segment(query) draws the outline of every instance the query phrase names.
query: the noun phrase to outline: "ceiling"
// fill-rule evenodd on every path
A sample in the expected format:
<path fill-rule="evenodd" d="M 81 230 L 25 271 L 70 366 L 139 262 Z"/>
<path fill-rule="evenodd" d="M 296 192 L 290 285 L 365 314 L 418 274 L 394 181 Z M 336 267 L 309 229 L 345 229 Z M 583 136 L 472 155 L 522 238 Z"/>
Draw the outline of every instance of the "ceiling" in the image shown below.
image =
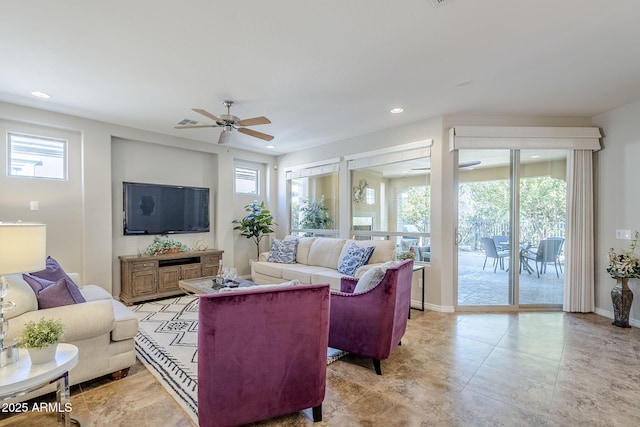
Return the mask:
<path fill-rule="evenodd" d="M 207 124 L 212 121 L 190 110 L 198 107 L 217 115 L 227 112 L 221 102 L 228 98 L 237 102 L 231 113 L 241 118 L 266 115 L 273 123 L 252 128 L 275 136 L 273 150 L 265 149 L 267 142 L 234 132 L 230 146 L 277 155 L 446 114 L 494 114 L 590 117 L 640 99 L 640 2 L 633 0 L 577 0 L 516 2 L 512 0 L 445 0 L 436 8 L 431 0 L 358 0 L 344 1 L 248 0 L 232 2 L 193 0 L 186 2 L 155 0 L 92 2 L 80 0 L 22 0 L 2 9 L 0 31 L 0 100 L 215 144 L 221 128 L 175 130 L 175 123 L 185 118 Z M 29 95 L 33 89 L 52 94 L 52 99 L 41 100 Z M 390 115 L 390 108 L 402 105 L 403 114 Z"/>

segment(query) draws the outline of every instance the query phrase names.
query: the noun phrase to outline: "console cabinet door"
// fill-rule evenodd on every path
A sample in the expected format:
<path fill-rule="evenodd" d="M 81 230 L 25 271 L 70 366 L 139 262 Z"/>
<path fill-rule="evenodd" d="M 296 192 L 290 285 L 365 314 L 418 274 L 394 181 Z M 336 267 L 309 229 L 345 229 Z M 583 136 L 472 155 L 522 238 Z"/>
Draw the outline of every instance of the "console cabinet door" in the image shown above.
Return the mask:
<path fill-rule="evenodd" d="M 159 292 L 161 292 L 179 289 L 178 283 L 180 279 L 181 267 L 179 266 L 173 266 L 169 267 L 163 267 L 159 269 Z"/>
<path fill-rule="evenodd" d="M 201 266 L 200 264 L 190 264 L 181 266 L 181 271 L 180 280 L 185 280 L 197 278 L 202 277 Z"/>
<path fill-rule="evenodd" d="M 132 266 L 130 281 L 129 285 L 131 289 L 131 296 L 135 298 L 135 297 L 144 295 L 153 294 L 157 291 L 157 277 L 156 273 L 157 269 L 157 263 L 134 263 Z"/>
<path fill-rule="evenodd" d="M 221 254 L 211 254 L 209 255 L 205 255 L 201 257 L 202 276 L 206 277 L 207 276 L 214 276 L 218 273 L 219 261 L 221 258 Z"/>

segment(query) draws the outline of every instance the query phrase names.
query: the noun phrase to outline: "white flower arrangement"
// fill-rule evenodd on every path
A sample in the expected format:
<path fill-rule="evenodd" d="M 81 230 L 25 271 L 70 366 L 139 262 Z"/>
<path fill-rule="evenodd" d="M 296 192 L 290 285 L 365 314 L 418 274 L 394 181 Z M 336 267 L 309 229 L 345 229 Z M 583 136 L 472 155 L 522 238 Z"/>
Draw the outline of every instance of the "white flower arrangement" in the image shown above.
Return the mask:
<path fill-rule="evenodd" d="M 609 264 L 606 271 L 611 275 L 612 278 L 640 278 L 640 258 L 636 256 L 635 251 L 640 234 L 640 232 L 636 231 L 635 237 L 631 242 L 629 249 L 619 254 L 612 248 L 608 252 Z"/>

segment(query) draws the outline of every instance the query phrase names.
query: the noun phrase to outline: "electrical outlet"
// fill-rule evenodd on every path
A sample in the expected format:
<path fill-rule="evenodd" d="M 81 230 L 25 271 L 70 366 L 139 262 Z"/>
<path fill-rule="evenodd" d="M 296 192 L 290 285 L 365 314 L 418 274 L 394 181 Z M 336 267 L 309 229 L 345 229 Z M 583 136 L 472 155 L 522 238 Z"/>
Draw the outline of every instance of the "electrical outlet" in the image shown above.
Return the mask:
<path fill-rule="evenodd" d="M 631 231 L 629 230 L 616 230 L 616 239 L 629 240 L 631 240 Z"/>

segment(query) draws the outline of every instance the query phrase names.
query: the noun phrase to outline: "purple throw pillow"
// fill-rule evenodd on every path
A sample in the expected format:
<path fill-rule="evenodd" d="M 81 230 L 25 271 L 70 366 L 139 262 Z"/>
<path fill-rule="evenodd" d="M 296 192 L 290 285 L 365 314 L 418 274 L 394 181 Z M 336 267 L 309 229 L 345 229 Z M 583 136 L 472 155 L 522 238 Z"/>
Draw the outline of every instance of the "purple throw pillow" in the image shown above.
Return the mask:
<path fill-rule="evenodd" d="M 77 286 L 70 277 L 66 274 L 62 268 L 56 260 L 49 256 L 46 261 L 46 269 L 39 271 L 30 273 L 31 275 L 54 282 L 56 282 L 62 278 L 66 279 L 68 283 Z"/>
<path fill-rule="evenodd" d="M 24 279 L 33 289 L 37 299 L 39 309 L 49 308 L 86 302 L 78 287 L 73 282 L 69 283 L 64 277 L 54 282 L 49 280 L 29 275 L 23 275 Z"/>
<path fill-rule="evenodd" d="M 53 282 L 28 274 L 23 274 L 23 278 L 30 286 L 33 290 L 36 295 L 37 296 L 41 290 L 50 285 L 54 283 Z"/>
<path fill-rule="evenodd" d="M 85 302 L 84 298 L 80 293 L 77 287 L 73 284 L 69 284 L 66 279 L 63 278 L 43 289 L 37 296 L 39 309 L 43 309 L 75 304 L 81 302 Z"/>

